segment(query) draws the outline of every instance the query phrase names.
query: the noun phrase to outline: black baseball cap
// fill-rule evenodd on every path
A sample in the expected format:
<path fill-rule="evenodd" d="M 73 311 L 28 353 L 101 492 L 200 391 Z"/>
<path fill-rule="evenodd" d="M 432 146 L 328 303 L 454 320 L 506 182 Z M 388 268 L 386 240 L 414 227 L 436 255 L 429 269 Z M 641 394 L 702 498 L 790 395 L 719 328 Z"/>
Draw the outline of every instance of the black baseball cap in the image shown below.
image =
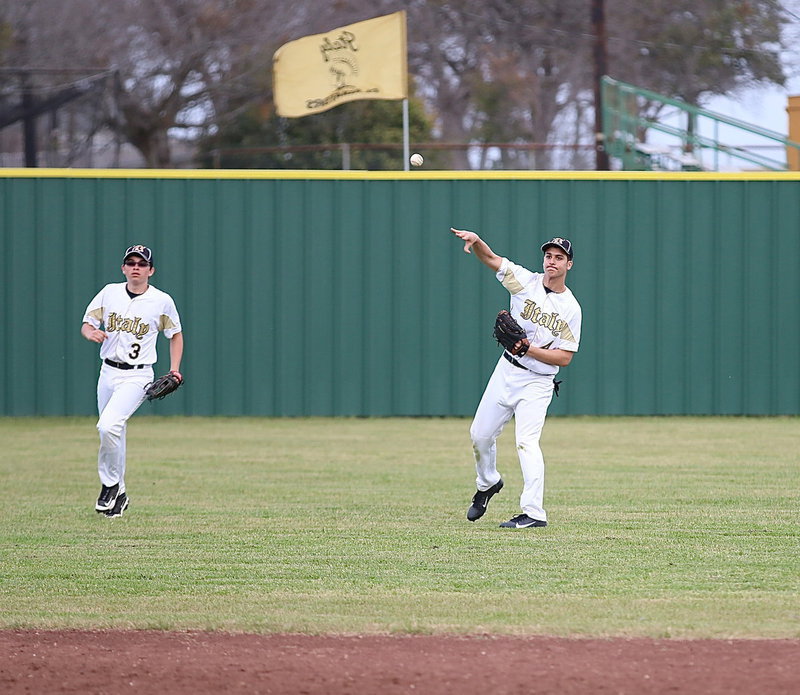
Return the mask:
<path fill-rule="evenodd" d="M 127 249 L 123 258 L 123 262 L 131 255 L 139 255 L 152 266 L 153 264 L 153 257 L 151 249 L 143 245 L 132 245 Z"/>
<path fill-rule="evenodd" d="M 542 245 L 541 249 L 543 253 L 549 246 L 555 246 L 562 249 L 567 255 L 570 260 L 573 258 L 573 252 L 572 243 L 568 239 L 560 237 L 554 237 Z"/>

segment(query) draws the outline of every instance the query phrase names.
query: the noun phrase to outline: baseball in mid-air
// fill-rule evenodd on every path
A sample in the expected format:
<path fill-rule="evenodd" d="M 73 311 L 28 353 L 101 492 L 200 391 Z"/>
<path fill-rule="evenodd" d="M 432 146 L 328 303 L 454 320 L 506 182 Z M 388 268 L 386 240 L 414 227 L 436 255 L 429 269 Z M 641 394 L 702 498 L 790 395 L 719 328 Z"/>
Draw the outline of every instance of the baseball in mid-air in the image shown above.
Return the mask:
<path fill-rule="evenodd" d="M 415 153 L 410 156 L 410 163 L 414 166 L 418 167 L 422 165 L 424 161 L 423 157 L 420 153 Z"/>

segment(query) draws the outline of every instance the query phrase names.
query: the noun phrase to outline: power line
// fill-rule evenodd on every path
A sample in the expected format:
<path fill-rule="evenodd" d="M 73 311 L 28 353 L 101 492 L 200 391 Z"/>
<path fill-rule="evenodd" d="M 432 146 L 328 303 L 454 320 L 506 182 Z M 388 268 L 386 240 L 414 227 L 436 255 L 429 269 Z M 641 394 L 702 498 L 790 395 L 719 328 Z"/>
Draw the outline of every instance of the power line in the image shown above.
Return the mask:
<path fill-rule="evenodd" d="M 0 91 L 5 93 L 24 92 L 28 94 L 45 95 L 67 89 L 81 89 L 99 80 L 113 75 L 116 70 L 107 68 L 59 68 L 55 69 L 34 67 L 17 67 L 13 68 L 0 68 L 0 76 L 12 76 L 22 80 L 36 76 L 41 77 L 69 75 L 81 75 L 71 80 L 61 80 L 44 84 L 32 84 L 28 82 L 15 88 L 13 86 L 9 88 L 8 81 Z"/>

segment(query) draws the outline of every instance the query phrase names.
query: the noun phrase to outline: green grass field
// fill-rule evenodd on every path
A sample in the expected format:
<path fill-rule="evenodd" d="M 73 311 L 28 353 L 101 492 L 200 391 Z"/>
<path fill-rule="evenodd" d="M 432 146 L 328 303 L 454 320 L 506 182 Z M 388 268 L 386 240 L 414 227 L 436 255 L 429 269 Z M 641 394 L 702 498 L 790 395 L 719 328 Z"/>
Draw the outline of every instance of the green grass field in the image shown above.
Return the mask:
<path fill-rule="evenodd" d="M 472 525 L 464 516 L 475 487 L 467 419 L 321 419 L 193 418 L 139 416 L 129 426 L 127 484 L 132 506 L 122 519 L 108 519 L 92 511 L 99 486 L 96 470 L 97 438 L 93 418 L 0 418 L 0 628 L 139 628 L 282 632 L 430 632 L 675 637 L 800 637 L 800 418 L 550 418 L 544 431 L 549 527 L 517 531 L 498 528 L 498 523 L 517 513 L 521 479 L 510 425 L 499 442 L 500 469 L 507 484 L 482 520 Z"/>

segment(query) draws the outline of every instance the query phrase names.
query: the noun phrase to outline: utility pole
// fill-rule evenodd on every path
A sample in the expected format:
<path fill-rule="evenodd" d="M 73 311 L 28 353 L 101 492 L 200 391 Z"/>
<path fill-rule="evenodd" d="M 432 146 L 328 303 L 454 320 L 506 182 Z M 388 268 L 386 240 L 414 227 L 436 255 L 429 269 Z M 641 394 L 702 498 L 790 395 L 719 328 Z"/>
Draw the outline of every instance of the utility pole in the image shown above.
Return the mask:
<path fill-rule="evenodd" d="M 22 95 L 21 99 L 23 114 L 23 133 L 25 160 L 25 167 L 37 167 L 37 141 L 35 108 L 32 88 L 25 74 L 23 72 L 22 81 Z"/>
<path fill-rule="evenodd" d="M 595 118 L 595 136 L 596 170 L 601 171 L 609 170 L 609 158 L 605 147 L 603 121 L 602 77 L 607 73 L 607 59 L 604 0 L 591 0 L 591 20 L 595 39 L 593 48 L 594 66 L 594 96 Z"/>

